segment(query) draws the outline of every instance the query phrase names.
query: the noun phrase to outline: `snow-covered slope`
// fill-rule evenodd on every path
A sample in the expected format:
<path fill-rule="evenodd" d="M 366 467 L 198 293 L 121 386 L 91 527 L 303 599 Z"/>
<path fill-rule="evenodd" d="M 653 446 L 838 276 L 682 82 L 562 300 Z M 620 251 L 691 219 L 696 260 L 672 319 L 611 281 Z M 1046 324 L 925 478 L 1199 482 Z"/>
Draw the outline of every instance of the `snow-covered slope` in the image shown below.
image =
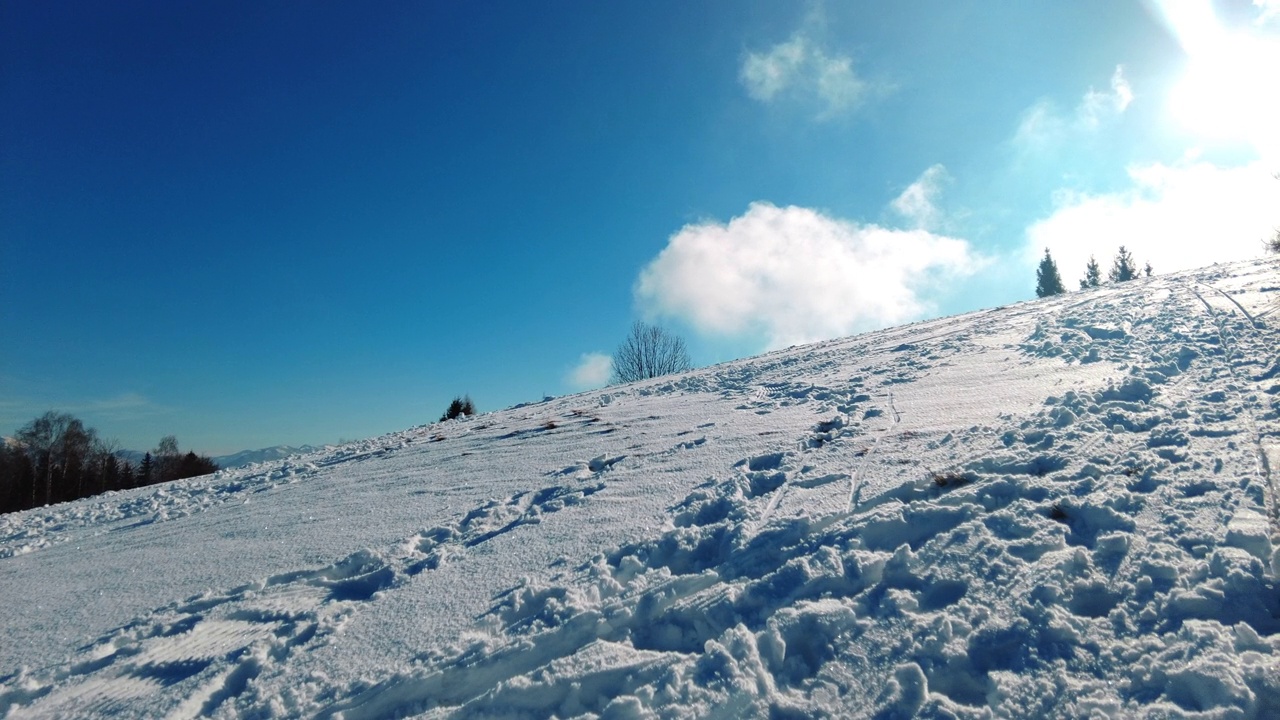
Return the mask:
<path fill-rule="evenodd" d="M 0 712 L 12 716 L 610 717 L 1181 717 L 1280 717 L 1280 564 L 1275 469 L 1280 463 L 1280 264 L 1271 260 L 1214 267 L 787 350 L 685 374 L 424 427 L 282 461 L 0 518 Z"/>

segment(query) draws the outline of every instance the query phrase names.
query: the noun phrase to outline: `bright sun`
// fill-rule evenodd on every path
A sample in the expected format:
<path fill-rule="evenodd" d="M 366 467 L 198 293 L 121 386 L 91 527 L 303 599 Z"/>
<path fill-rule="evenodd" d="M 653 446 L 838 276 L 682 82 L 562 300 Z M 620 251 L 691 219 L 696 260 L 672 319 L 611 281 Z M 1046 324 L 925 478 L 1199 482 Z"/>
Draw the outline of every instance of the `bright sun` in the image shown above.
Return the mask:
<path fill-rule="evenodd" d="M 1188 56 L 1187 70 L 1169 96 L 1169 109 L 1172 116 L 1189 130 L 1210 140 L 1242 141 L 1252 145 L 1265 156 L 1276 157 L 1280 147 L 1280 98 L 1276 74 L 1280 67 L 1280 39 L 1260 33 L 1256 28 L 1228 29 L 1222 25 L 1208 1 L 1160 0 L 1156 6 Z"/>

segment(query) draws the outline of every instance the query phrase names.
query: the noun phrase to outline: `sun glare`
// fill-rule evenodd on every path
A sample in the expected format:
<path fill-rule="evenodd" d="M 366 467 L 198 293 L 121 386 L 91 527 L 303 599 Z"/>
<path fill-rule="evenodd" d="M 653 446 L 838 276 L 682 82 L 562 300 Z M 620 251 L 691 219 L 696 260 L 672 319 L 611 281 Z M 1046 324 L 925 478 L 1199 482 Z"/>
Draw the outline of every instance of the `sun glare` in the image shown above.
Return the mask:
<path fill-rule="evenodd" d="M 1170 116 L 1189 130 L 1211 141 L 1247 142 L 1264 156 L 1275 158 L 1280 152 L 1280 97 L 1276 90 L 1276 69 L 1280 67 L 1280 40 L 1256 28 L 1225 28 L 1209 3 L 1183 0 L 1165 0 L 1156 4 L 1164 20 L 1186 52 L 1188 60 L 1184 76 L 1175 85 L 1168 100 Z"/>

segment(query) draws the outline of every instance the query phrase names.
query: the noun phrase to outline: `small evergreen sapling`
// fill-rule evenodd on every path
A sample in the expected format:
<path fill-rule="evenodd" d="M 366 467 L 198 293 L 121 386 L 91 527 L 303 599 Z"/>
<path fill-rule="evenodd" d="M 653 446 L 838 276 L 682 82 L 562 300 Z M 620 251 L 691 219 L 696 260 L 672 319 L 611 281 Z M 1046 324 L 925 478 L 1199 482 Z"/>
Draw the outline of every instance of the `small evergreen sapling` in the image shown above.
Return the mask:
<path fill-rule="evenodd" d="M 1099 287 L 1101 282 L 1100 268 L 1094 256 L 1091 256 L 1086 267 L 1086 274 L 1080 281 L 1080 288 L 1081 290 Z"/>

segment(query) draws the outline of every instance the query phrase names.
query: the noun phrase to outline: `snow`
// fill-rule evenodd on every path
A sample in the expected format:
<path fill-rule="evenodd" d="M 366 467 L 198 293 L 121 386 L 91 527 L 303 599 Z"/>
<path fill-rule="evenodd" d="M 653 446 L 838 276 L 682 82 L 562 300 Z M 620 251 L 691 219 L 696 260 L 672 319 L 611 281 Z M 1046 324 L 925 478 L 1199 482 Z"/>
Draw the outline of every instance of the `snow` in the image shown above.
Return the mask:
<path fill-rule="evenodd" d="M 254 450 L 244 450 L 232 454 L 213 457 L 213 462 L 220 468 L 230 469 L 252 464 L 285 459 L 297 455 L 313 452 L 318 448 L 307 445 L 296 447 L 285 445 L 271 447 Z"/>
<path fill-rule="evenodd" d="M 0 517 L 0 713 L 10 717 L 743 717 L 1150 717 L 1255 718 L 1280 716 L 1280 536 L 1274 471 L 1280 464 L 1280 262 L 1259 260 L 1170 275 L 786 350 L 697 371 L 437 424 L 197 478 Z"/>

